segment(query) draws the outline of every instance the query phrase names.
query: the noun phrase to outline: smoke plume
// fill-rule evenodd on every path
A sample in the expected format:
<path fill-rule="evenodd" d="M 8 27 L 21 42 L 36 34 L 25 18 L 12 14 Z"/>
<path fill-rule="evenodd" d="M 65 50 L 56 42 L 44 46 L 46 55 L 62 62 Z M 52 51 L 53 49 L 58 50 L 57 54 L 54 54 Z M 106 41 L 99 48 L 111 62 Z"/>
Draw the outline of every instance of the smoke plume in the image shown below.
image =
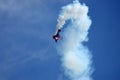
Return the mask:
<path fill-rule="evenodd" d="M 67 27 L 65 27 L 63 34 L 63 39 L 61 45 L 58 49 L 62 56 L 62 66 L 64 69 L 65 75 L 67 75 L 68 76 L 70 80 L 91 80 L 92 67 L 91 66 L 92 61 L 91 60 L 91 55 L 89 50 L 83 43 L 83 42 L 88 41 L 87 34 L 88 36 L 88 31 L 90 27 L 91 23 L 91 20 L 88 15 L 88 8 L 85 4 L 81 4 L 78 0 L 74 0 L 72 4 L 67 5 L 63 7 L 62 8 L 61 12 L 59 16 L 57 27 L 57 29 L 61 29 L 64 25 L 67 20 L 70 20 L 70 22 Z"/>

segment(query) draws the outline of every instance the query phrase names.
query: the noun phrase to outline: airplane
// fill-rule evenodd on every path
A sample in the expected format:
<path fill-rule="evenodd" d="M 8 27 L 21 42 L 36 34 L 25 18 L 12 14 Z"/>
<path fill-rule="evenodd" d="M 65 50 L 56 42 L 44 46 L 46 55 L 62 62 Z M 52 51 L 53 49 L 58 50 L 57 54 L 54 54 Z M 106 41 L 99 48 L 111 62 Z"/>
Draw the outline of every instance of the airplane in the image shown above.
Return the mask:
<path fill-rule="evenodd" d="M 55 35 L 53 35 L 53 38 L 55 41 L 56 42 L 61 39 L 61 35 L 60 37 L 59 32 L 61 32 L 61 29 L 58 29 Z"/>

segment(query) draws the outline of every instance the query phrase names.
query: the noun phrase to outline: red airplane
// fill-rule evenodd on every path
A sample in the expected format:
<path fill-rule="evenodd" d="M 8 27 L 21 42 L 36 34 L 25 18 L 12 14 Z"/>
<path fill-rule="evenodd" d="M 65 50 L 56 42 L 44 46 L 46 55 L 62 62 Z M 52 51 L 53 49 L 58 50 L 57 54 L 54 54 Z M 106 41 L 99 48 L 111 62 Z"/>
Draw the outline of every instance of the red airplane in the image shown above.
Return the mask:
<path fill-rule="evenodd" d="M 61 35 L 60 37 L 59 32 L 61 32 L 61 29 L 58 29 L 56 34 L 52 36 L 54 37 L 53 38 L 56 42 L 61 39 Z"/>

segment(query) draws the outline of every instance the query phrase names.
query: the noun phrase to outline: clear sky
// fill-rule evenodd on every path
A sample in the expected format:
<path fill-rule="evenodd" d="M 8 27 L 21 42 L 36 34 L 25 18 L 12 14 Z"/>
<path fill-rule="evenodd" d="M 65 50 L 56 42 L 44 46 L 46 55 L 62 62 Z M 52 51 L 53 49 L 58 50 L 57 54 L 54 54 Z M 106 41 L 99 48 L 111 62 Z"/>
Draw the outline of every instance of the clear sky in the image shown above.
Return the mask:
<path fill-rule="evenodd" d="M 62 67 L 61 69 L 61 64 L 60 57 L 57 53 L 56 48 L 57 44 L 53 41 L 52 36 L 54 34 L 57 22 L 58 14 L 60 13 L 61 7 L 66 5 L 73 2 L 71 1 L 73 0 L 0 0 L 0 80 L 68 80 L 68 79 L 64 74 Z M 119 18 L 120 10 L 119 1 L 117 0 L 80 0 L 81 3 L 87 3 L 85 4 L 89 6 L 89 15 L 92 20 L 92 25 L 89 31 L 89 40 L 86 44 L 92 53 L 93 57 L 92 59 L 93 61 L 93 66 L 95 70 L 92 76 L 94 80 L 120 80 L 120 48 L 119 46 L 120 42 L 119 36 L 120 32 L 119 31 L 120 23 Z"/>

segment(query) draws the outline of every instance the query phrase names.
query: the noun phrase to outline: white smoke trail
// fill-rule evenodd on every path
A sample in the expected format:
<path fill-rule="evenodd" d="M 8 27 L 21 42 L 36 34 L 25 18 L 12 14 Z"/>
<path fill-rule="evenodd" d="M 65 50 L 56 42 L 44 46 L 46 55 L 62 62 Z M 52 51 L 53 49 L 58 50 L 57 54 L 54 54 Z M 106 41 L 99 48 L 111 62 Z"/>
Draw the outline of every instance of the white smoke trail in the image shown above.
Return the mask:
<path fill-rule="evenodd" d="M 59 14 L 59 18 L 57 26 L 58 29 L 62 28 L 65 23 L 66 20 L 71 20 L 71 23 L 67 27 L 64 32 L 63 42 L 61 48 L 62 46 L 62 48 L 61 52 L 59 47 L 58 51 L 59 50 L 61 54 L 62 52 L 62 65 L 65 71 L 65 74 L 72 80 L 91 80 L 91 75 L 92 71 L 91 64 L 92 60 L 91 62 L 91 56 L 90 52 L 87 47 L 83 45 L 83 42 L 88 41 L 87 34 L 88 36 L 88 31 L 90 27 L 91 23 L 91 21 L 88 15 L 87 16 L 88 11 L 88 7 L 84 4 L 79 3 L 79 1 L 77 0 L 75 0 L 73 3 L 63 7 L 60 16 Z"/>

